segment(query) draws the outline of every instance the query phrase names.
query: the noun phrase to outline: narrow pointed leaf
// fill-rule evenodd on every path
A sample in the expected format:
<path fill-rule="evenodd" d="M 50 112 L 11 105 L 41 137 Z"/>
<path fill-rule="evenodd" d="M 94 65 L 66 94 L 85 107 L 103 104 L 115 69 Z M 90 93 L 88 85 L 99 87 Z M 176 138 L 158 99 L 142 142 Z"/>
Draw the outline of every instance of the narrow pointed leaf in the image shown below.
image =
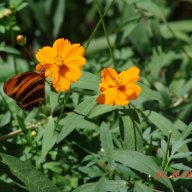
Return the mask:
<path fill-rule="evenodd" d="M 42 163 L 44 161 L 47 154 L 51 148 L 52 148 L 56 141 L 56 135 L 54 133 L 55 125 L 53 117 L 52 119 L 49 119 L 48 123 L 43 127 L 45 127 L 45 131 L 43 136 L 42 145 L 41 160 Z"/>
<path fill-rule="evenodd" d="M 45 176 L 40 172 L 38 171 L 31 165 L 27 162 L 20 161 L 20 160 L 12 156 L 2 153 L 0 153 L 0 161 L 4 164 L 8 166 L 12 173 L 14 175 L 24 183 L 27 187 L 30 192 L 60 192 L 60 190 Z"/>
<path fill-rule="evenodd" d="M 95 187 L 95 190 L 93 191 L 98 192 L 98 191 L 101 192 L 106 192 L 105 187 L 106 189 L 107 181 L 105 177 L 101 177 L 97 183 Z"/>
<path fill-rule="evenodd" d="M 130 116 L 122 116 L 119 121 L 119 125 L 121 134 L 121 137 L 123 141 L 123 148 L 129 150 L 138 150 L 142 148 L 142 143 L 143 145 L 142 139 L 142 135 L 140 129 L 139 131 L 139 127 L 136 126 L 136 124 L 134 125 Z"/>
<path fill-rule="evenodd" d="M 113 159 L 113 145 L 111 133 L 108 127 L 105 123 L 102 123 L 100 130 L 100 135 L 101 145 L 104 150 L 105 153 L 108 161 L 111 163 L 112 163 Z"/>

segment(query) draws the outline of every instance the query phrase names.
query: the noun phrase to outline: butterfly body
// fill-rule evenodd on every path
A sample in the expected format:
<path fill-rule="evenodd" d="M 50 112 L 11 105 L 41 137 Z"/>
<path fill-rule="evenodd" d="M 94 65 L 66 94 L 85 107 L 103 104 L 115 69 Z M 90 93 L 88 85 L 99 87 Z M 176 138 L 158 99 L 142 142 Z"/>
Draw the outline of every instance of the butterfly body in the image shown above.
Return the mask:
<path fill-rule="evenodd" d="M 30 71 L 28 72 L 22 73 L 12 77 L 5 83 L 3 89 L 6 94 L 15 100 L 19 107 L 20 107 L 24 110 L 29 111 L 33 109 L 34 107 L 38 107 L 44 104 L 45 102 L 45 80 L 43 75 L 36 72 Z"/>

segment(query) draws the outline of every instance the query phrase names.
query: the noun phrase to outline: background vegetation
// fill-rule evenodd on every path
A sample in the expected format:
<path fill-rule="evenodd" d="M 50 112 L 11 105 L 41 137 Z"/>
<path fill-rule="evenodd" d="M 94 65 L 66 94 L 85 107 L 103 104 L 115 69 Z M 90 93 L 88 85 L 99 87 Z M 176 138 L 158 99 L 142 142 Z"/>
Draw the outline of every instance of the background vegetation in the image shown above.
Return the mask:
<path fill-rule="evenodd" d="M 0 192 L 22 192 L 26 191 L 35 192 L 52 191 L 75 192 L 98 192 L 111 191 L 117 192 L 134 191 L 138 192 L 163 191 L 187 192 L 192 191 L 191 181 L 192 177 L 191 139 L 192 89 L 192 37 L 192 0 L 186 0 L 97 0 L 5 0 L 1 0 L 0 5 L 0 118 Z M 13 100 L 3 93 L 2 86 L 5 81 L 15 74 L 35 69 L 36 61 L 34 55 L 39 48 L 46 45 L 50 46 L 58 38 L 66 38 L 75 43 L 82 43 L 86 49 L 86 57 L 87 61 L 82 78 L 77 83 L 73 84 L 71 92 L 56 94 L 50 85 L 46 84 L 46 105 L 42 108 L 27 112 L 22 111 Z M 98 88 L 101 70 L 106 67 L 113 67 L 114 62 L 119 72 L 133 65 L 139 66 L 141 73 L 140 85 L 142 89 L 141 96 L 126 107 L 97 105 L 95 99 L 99 92 Z M 25 46 L 18 45 L 15 38 L 19 34 L 25 35 L 27 42 Z M 60 112 L 64 106 L 64 113 Z M 57 121 L 60 115 L 61 120 Z"/>

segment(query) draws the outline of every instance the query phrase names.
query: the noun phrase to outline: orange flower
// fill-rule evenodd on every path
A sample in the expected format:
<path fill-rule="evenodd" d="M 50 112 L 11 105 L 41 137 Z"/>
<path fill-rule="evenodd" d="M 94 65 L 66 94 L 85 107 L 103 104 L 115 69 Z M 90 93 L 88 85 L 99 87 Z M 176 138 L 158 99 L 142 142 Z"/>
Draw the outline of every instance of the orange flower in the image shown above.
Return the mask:
<path fill-rule="evenodd" d="M 56 91 L 65 91 L 69 89 L 72 82 L 76 82 L 81 76 L 82 74 L 80 68 L 86 63 L 86 59 L 84 57 L 84 50 L 83 46 L 80 46 L 80 44 L 72 44 L 66 39 L 63 38 L 56 40 L 53 45 L 53 47 L 46 46 L 41 49 L 36 53 L 36 57 L 39 62 L 40 62 L 36 67 L 36 71 L 40 72 L 43 68 L 45 70 L 45 74 L 44 74 L 46 78 L 51 77 L 52 77 L 52 82 L 54 87 Z"/>
<path fill-rule="evenodd" d="M 97 102 L 100 104 L 111 105 L 109 104 L 115 105 L 119 105 L 123 106 L 127 105 L 130 101 L 131 100 L 136 99 L 139 95 L 141 91 L 141 87 L 135 84 L 140 79 L 139 73 L 139 69 L 136 67 L 132 67 L 124 71 L 119 74 L 113 69 L 111 68 L 107 68 L 102 71 L 102 78 L 101 82 L 99 86 L 100 86 L 101 93 L 97 99 Z"/>

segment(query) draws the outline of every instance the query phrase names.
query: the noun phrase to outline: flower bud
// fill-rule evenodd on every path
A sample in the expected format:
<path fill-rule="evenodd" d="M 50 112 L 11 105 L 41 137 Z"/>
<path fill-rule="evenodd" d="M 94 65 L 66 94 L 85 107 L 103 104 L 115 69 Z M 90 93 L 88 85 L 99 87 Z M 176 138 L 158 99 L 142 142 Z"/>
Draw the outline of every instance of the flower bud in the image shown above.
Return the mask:
<path fill-rule="evenodd" d="M 38 134 L 37 133 L 36 131 L 32 131 L 31 134 L 32 137 L 34 137 Z"/>
<path fill-rule="evenodd" d="M 22 45 L 20 46 L 24 46 L 26 43 L 26 37 L 22 35 L 17 35 L 16 40 L 17 44 Z"/>

